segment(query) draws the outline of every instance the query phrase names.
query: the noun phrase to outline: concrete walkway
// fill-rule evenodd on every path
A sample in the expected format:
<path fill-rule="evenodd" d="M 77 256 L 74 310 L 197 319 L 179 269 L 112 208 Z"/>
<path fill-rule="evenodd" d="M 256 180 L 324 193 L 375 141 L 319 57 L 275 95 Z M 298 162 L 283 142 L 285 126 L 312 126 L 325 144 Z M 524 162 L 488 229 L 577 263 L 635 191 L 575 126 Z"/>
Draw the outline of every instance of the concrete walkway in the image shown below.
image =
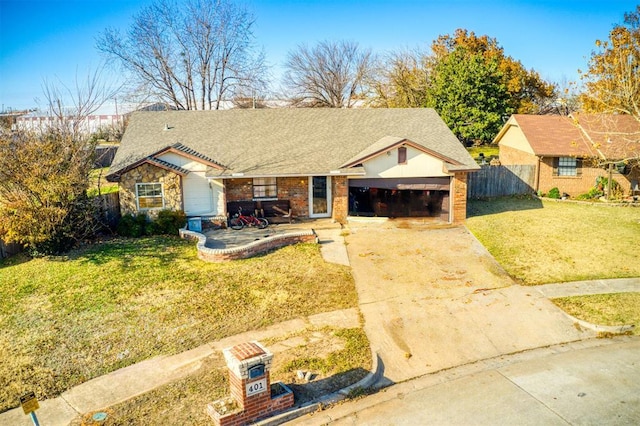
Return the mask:
<path fill-rule="evenodd" d="M 83 414 L 103 409 L 129 399 L 186 376 L 198 369 L 205 358 L 218 354 L 225 348 L 253 340 L 261 340 L 285 336 L 310 327 L 336 326 L 345 327 L 359 327 L 359 316 L 356 308 L 330 312 L 280 323 L 261 330 L 251 331 L 206 344 L 191 350 L 176 355 L 156 357 L 90 380 L 63 393 L 60 397 L 48 400 L 40 401 L 40 408 L 37 412 L 41 426 L 66 426 L 74 419 Z M 20 407 L 0 414 L 0 425 L 23 426 L 33 425 L 29 417 L 25 415 Z M 287 348 L 286 341 L 274 346 L 269 349 L 275 354 Z"/>

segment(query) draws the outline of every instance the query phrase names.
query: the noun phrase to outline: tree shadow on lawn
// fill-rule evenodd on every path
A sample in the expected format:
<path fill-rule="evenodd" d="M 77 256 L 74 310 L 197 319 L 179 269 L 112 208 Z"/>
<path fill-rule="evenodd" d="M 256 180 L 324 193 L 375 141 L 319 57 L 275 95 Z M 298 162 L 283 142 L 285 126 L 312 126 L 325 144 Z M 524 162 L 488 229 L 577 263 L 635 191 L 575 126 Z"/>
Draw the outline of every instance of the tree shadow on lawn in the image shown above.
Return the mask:
<path fill-rule="evenodd" d="M 0 269 L 8 268 L 14 266 L 20 265 L 20 264 L 29 262 L 32 259 L 27 254 L 23 253 L 19 253 L 14 255 L 13 255 L 4 259 L 0 259 Z"/>
<path fill-rule="evenodd" d="M 536 197 L 522 196 L 515 196 L 511 197 L 504 197 L 488 199 L 482 199 L 468 200 L 467 207 L 467 217 L 475 217 L 502 213 L 512 211 L 521 211 L 539 209 L 544 208 L 542 201 Z"/>
<path fill-rule="evenodd" d="M 190 243 L 177 237 L 161 236 L 154 236 L 152 237 L 128 238 L 116 238 L 104 241 L 97 242 L 86 247 L 70 253 L 69 258 L 82 262 L 86 262 L 95 265 L 101 265 L 116 261 L 121 262 L 125 268 L 135 258 L 150 257 L 163 262 L 170 262 L 182 257 L 191 258 L 191 256 L 183 255 L 182 246 Z M 175 248 L 179 246 L 177 250 Z"/>
<path fill-rule="evenodd" d="M 320 398 L 336 392 L 361 380 L 370 372 L 360 367 L 317 380 L 312 380 L 307 383 L 290 382 L 285 384 L 293 391 L 295 400 L 295 405 L 299 406 L 319 399 Z"/>

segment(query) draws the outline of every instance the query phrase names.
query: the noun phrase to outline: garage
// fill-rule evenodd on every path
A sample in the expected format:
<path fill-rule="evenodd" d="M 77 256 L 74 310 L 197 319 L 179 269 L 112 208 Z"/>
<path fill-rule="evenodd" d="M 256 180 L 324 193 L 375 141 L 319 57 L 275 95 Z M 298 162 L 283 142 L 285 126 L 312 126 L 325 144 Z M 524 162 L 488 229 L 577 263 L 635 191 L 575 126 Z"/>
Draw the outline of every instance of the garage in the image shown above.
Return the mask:
<path fill-rule="evenodd" d="M 349 216 L 404 217 L 423 217 L 438 218 L 445 221 L 449 221 L 450 202 L 450 177 L 436 177 L 432 178 L 387 178 L 349 179 Z"/>

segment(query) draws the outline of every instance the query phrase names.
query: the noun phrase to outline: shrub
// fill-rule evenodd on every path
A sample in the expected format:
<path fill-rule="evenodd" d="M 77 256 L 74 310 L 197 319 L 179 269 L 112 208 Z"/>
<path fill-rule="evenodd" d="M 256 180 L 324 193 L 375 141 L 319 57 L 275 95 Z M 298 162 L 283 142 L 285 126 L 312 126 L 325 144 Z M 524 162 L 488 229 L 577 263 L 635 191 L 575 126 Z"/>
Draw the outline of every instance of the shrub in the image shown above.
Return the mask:
<path fill-rule="evenodd" d="M 561 197 L 559 189 L 556 187 L 555 187 L 551 189 L 547 195 L 548 198 L 556 199 L 560 199 Z"/>
<path fill-rule="evenodd" d="M 180 228 L 183 228 L 186 224 L 187 221 L 185 213 L 181 211 L 163 210 L 158 213 L 158 216 L 154 223 L 157 227 L 156 232 L 162 234 L 177 235 Z"/>
<path fill-rule="evenodd" d="M 622 189 L 619 184 L 615 179 L 612 179 L 611 184 L 611 198 L 615 199 L 622 197 L 623 193 Z M 604 195 L 608 189 L 608 178 L 603 176 L 599 176 L 596 180 L 596 184 L 595 189 L 599 190 Z"/>
<path fill-rule="evenodd" d="M 127 214 L 122 216 L 117 226 L 116 231 L 119 235 L 127 237 L 139 237 L 143 235 L 147 234 L 147 229 L 149 220 L 146 214 L 142 213 L 138 213 L 137 215 Z"/>
<path fill-rule="evenodd" d="M 181 211 L 161 210 L 156 219 L 152 220 L 144 213 L 138 213 L 137 215 L 127 214 L 122 217 L 117 227 L 117 233 L 122 236 L 129 237 L 139 237 L 145 235 L 158 235 L 162 234 L 177 235 L 179 229 L 185 226 L 186 222 L 186 215 Z"/>

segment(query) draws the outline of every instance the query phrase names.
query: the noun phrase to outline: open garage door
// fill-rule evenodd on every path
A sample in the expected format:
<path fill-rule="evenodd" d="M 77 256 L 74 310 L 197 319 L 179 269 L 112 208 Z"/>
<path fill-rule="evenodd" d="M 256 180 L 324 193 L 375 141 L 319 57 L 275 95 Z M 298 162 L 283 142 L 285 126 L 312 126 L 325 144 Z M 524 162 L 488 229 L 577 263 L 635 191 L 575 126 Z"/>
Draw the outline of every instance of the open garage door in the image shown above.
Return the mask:
<path fill-rule="evenodd" d="M 349 179 L 349 214 L 353 216 L 406 217 L 427 217 L 438 218 L 445 221 L 449 221 L 450 189 L 450 178 L 437 178 L 353 179 Z"/>

